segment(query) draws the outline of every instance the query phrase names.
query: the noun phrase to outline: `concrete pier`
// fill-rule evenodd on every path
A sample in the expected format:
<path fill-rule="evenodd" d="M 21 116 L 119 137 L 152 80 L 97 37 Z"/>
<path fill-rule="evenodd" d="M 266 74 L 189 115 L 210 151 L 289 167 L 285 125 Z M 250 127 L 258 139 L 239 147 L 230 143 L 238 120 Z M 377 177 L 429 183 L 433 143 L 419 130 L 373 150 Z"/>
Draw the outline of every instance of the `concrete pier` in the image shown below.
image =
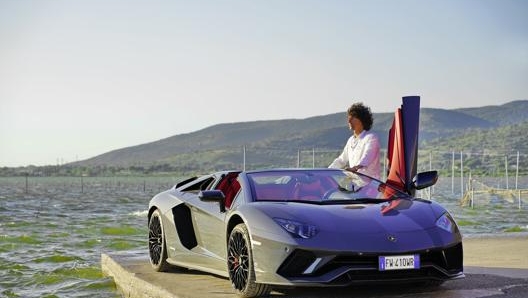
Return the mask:
<path fill-rule="evenodd" d="M 128 251 L 118 253 L 102 254 L 101 259 L 102 270 L 105 275 L 113 277 L 118 289 L 124 297 L 137 298 L 167 298 L 200 297 L 217 298 L 232 297 L 236 296 L 235 292 L 232 288 L 229 280 L 222 277 L 196 271 L 181 269 L 174 269 L 168 272 L 155 272 L 149 263 L 147 251 Z"/>
<path fill-rule="evenodd" d="M 278 288 L 271 292 L 270 297 L 312 298 L 329 297 L 335 298 L 346 297 L 409 297 L 423 298 L 430 297 L 469 297 L 477 298 L 497 295 L 506 298 L 524 298 L 528 292 L 528 267 L 526 263 L 528 258 L 528 237 L 507 238 L 486 238 L 466 239 L 464 255 L 466 278 L 447 282 L 439 287 L 428 288 L 405 285 L 358 286 L 342 288 Z M 131 251 L 112 253 L 103 253 L 101 259 L 102 273 L 113 278 L 122 297 L 139 298 L 184 298 L 204 297 L 211 298 L 237 297 L 228 279 L 214 275 L 197 271 L 184 269 L 175 269 L 169 272 L 155 272 L 151 267 L 148 260 L 148 251 Z"/>

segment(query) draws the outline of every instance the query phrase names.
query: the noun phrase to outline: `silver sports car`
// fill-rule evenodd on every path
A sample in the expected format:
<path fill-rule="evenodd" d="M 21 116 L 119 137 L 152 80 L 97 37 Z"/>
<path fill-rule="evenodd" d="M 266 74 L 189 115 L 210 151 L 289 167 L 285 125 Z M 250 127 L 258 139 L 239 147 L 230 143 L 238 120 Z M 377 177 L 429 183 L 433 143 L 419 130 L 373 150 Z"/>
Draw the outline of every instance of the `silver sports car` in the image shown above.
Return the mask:
<path fill-rule="evenodd" d="M 381 282 L 418 282 L 430 284 L 439 284 L 447 280 L 463 277 L 462 236 L 450 213 L 436 202 L 415 197 L 415 191 L 433 185 L 438 177 L 436 170 L 416 174 L 416 155 L 406 156 L 415 149 L 416 143 L 406 141 L 413 130 L 406 126 L 418 119 L 410 117 L 404 126 L 401 120 L 406 114 L 404 106 L 396 115 L 390 135 L 389 172 L 384 182 L 356 173 L 336 169 L 320 168 L 269 169 L 248 171 L 224 171 L 188 179 L 157 195 L 150 201 L 148 216 L 150 261 L 155 270 L 163 271 L 172 265 L 199 270 L 227 277 L 241 296 L 252 297 L 268 294 L 273 286 L 344 286 L 356 283 Z"/>

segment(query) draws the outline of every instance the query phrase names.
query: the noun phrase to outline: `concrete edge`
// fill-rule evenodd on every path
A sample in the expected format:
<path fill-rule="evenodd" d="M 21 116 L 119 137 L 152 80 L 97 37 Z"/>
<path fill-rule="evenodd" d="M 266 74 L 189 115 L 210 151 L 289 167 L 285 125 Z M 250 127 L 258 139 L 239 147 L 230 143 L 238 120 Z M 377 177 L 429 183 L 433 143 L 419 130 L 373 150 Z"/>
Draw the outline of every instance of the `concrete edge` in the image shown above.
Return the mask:
<path fill-rule="evenodd" d="M 469 274 L 485 274 L 513 278 L 528 279 L 528 269 L 512 268 L 489 267 L 475 266 L 464 266 L 464 273 Z"/>
<path fill-rule="evenodd" d="M 113 278 L 116 285 L 123 297 L 134 298 L 141 298 L 145 297 L 154 298 L 180 298 L 162 288 L 156 286 L 140 278 L 134 273 L 130 272 L 124 268 L 110 256 L 102 252 L 101 257 L 101 268 L 104 275 Z"/>
<path fill-rule="evenodd" d="M 133 298 L 173 298 L 200 297 L 195 295 L 194 291 L 199 290 L 204 290 L 198 285 L 189 287 L 188 283 L 194 283 L 194 278 L 197 278 L 197 282 L 203 286 L 203 282 L 209 282 L 214 292 L 208 292 L 213 297 L 237 297 L 229 291 L 220 291 L 218 285 L 213 281 L 199 277 L 189 277 L 182 279 L 178 278 L 179 285 L 174 289 L 173 281 L 155 272 L 148 263 L 148 258 L 145 258 L 145 252 L 141 251 L 125 251 L 127 252 L 107 253 L 101 253 L 101 268 L 104 275 L 112 277 L 116 286 L 122 297 Z M 528 280 L 528 269 L 486 267 L 482 266 L 464 266 L 464 274 L 480 274 L 522 279 Z M 149 272 L 145 272 L 148 268 Z"/>

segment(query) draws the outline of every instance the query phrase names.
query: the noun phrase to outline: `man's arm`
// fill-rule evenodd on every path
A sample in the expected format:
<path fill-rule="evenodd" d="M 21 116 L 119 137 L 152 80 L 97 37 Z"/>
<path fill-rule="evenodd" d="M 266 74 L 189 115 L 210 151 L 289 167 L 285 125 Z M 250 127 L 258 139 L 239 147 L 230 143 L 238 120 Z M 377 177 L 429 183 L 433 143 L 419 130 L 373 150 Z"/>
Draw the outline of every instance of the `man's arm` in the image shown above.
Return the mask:
<path fill-rule="evenodd" d="M 348 166 L 348 162 L 349 158 L 348 156 L 348 152 L 347 148 L 348 148 L 349 143 L 348 140 L 341 154 L 328 166 L 329 168 L 344 169 Z"/>

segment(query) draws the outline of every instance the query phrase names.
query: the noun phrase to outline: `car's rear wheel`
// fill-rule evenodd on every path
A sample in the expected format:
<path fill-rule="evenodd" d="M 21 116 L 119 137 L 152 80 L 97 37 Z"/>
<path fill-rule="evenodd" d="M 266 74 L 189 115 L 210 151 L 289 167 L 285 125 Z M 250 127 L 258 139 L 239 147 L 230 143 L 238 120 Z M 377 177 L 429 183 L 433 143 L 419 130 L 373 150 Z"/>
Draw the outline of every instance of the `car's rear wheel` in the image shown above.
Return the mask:
<path fill-rule="evenodd" d="M 229 277 L 231 281 L 232 285 L 239 294 L 244 297 L 256 297 L 269 294 L 271 289 L 269 285 L 256 283 L 255 280 L 255 275 L 251 245 L 249 234 L 247 228 L 244 224 L 239 224 L 231 231 L 228 242 L 228 265 Z"/>
<path fill-rule="evenodd" d="M 149 221 L 149 254 L 150 262 L 153 268 L 157 271 L 164 271 L 168 270 L 170 266 L 167 262 L 167 257 L 166 244 L 164 234 L 163 226 L 160 212 L 156 209 L 152 214 Z"/>

